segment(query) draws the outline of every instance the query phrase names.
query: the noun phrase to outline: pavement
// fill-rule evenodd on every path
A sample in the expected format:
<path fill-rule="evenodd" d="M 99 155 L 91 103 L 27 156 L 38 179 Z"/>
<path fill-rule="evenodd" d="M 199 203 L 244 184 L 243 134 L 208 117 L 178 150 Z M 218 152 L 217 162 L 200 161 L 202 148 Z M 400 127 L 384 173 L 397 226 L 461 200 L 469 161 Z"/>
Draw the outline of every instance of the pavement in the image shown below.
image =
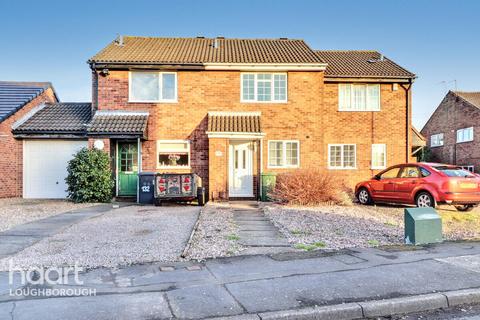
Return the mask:
<path fill-rule="evenodd" d="M 0 233 L 0 259 L 13 255 L 34 244 L 46 237 L 51 236 L 72 225 L 86 219 L 101 215 L 113 209 L 111 204 L 103 204 L 74 210 L 34 221 L 16 226 Z M 125 206 L 130 204 L 121 204 Z"/>
<path fill-rule="evenodd" d="M 8 273 L 0 273 L 0 318 L 21 319 L 200 319 L 216 317 L 233 317 L 237 319 L 351 319 L 381 316 L 394 313 L 421 312 L 426 310 L 451 307 L 465 303 L 480 303 L 480 242 L 450 242 L 430 246 L 353 249 L 333 252 L 318 251 L 306 252 L 289 252 L 270 255 L 259 255 L 214 259 L 199 263 L 192 261 L 138 265 L 114 269 L 105 268 L 90 270 L 81 274 L 82 285 L 66 284 L 35 285 L 35 289 L 82 289 L 95 290 L 96 296 L 63 297 L 11 296 L 11 289 L 22 288 L 18 273 L 13 278 L 13 284 L 9 286 Z"/>

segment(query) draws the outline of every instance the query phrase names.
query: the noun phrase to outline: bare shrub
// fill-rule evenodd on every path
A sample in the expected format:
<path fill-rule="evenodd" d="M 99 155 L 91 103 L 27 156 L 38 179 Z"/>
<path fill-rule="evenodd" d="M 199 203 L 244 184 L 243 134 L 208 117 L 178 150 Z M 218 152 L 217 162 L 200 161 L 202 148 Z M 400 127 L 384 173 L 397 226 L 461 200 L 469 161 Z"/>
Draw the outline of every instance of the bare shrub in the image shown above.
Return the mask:
<path fill-rule="evenodd" d="M 300 169 L 289 172 L 278 174 L 275 187 L 269 195 L 274 201 L 291 205 L 298 205 L 309 206 L 331 204 L 350 205 L 352 202 L 349 195 L 349 191 L 342 179 L 338 178 L 329 172 L 321 171 L 317 169 Z"/>

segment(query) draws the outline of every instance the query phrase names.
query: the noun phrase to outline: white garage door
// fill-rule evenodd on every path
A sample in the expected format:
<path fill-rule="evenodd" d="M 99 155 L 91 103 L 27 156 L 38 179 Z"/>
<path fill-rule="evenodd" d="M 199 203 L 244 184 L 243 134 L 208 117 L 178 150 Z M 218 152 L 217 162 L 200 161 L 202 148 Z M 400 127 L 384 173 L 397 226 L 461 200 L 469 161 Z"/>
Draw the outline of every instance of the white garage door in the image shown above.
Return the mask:
<path fill-rule="evenodd" d="M 25 140 L 24 145 L 23 170 L 23 194 L 24 198 L 64 198 L 67 196 L 65 179 L 67 175 L 67 162 L 72 159 L 72 155 L 82 148 L 87 146 L 87 141 L 63 140 Z"/>

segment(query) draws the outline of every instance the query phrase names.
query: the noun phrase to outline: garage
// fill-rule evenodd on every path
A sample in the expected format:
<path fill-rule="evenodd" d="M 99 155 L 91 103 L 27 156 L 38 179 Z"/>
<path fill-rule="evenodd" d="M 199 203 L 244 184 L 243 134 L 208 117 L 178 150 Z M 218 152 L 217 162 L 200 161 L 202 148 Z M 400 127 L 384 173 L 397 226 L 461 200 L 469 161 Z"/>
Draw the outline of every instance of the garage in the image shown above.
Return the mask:
<path fill-rule="evenodd" d="M 65 179 L 67 175 L 67 166 L 68 162 L 76 152 L 82 148 L 87 146 L 87 140 L 61 140 L 51 139 L 45 140 L 24 140 L 23 167 L 23 194 L 24 198 L 64 198 L 67 196 Z"/>

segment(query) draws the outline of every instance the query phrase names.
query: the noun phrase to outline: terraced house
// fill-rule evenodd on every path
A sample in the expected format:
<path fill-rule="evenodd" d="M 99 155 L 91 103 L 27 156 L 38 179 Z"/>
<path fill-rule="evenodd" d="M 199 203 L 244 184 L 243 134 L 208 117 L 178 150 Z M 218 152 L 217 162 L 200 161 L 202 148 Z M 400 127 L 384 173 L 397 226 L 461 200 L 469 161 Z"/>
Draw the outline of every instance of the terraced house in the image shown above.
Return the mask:
<path fill-rule="evenodd" d="M 340 174 L 351 185 L 390 165 L 411 160 L 411 91 L 415 75 L 375 51 L 315 51 L 303 41 L 283 38 L 275 39 L 178 38 L 126 37 L 117 38 L 88 61 L 92 72 L 92 117 L 82 134 L 89 143 L 110 153 L 116 178 L 116 192 L 118 196 L 134 196 L 137 189 L 137 172 L 142 171 L 169 172 L 195 172 L 202 177 L 210 199 L 229 198 L 253 198 L 259 196 L 261 172 L 283 172 L 300 168 L 319 168 Z"/>

